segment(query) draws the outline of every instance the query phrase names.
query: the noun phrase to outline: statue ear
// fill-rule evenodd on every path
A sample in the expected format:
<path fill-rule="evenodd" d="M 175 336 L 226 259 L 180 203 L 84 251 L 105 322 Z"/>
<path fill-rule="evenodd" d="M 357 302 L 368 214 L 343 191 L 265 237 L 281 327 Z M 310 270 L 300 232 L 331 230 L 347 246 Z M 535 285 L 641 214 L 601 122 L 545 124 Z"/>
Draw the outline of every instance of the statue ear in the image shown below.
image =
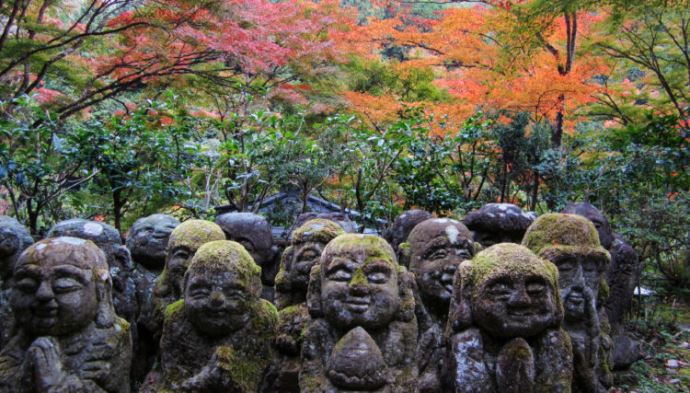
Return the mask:
<path fill-rule="evenodd" d="M 114 248 L 113 254 L 118 267 L 126 271 L 129 271 L 133 269 L 133 266 L 130 252 L 125 246 L 119 245 Z"/>
<path fill-rule="evenodd" d="M 112 286 L 108 281 L 96 283 L 96 296 L 98 303 L 96 318 L 96 325 L 100 328 L 110 328 L 115 322 L 116 313 L 114 309 L 112 298 Z"/>
<path fill-rule="evenodd" d="M 456 271 L 453 282 L 453 293 L 449 309 L 449 315 L 447 333 L 459 332 L 471 326 L 472 324 L 471 296 L 473 289 L 473 284 L 471 279 L 472 267 L 471 261 L 464 261 Z"/>
<path fill-rule="evenodd" d="M 323 317 L 323 313 L 321 301 L 321 266 L 317 264 L 311 268 L 307 296 L 307 306 L 311 317 L 314 319 Z"/>
<path fill-rule="evenodd" d="M 484 248 L 480 243 L 476 242 L 474 242 L 473 245 L 474 251 L 474 255 L 475 255 L 483 250 Z"/>
<path fill-rule="evenodd" d="M 398 270 L 398 278 L 399 294 L 401 301 L 397 319 L 406 322 L 412 321 L 415 316 L 415 304 L 416 306 L 415 295 L 416 281 L 414 275 L 401 266 Z"/>
<path fill-rule="evenodd" d="M 409 268 L 410 260 L 411 256 L 410 245 L 408 242 L 403 242 L 405 243 L 401 243 L 398 247 L 398 261 L 399 265 Z"/>

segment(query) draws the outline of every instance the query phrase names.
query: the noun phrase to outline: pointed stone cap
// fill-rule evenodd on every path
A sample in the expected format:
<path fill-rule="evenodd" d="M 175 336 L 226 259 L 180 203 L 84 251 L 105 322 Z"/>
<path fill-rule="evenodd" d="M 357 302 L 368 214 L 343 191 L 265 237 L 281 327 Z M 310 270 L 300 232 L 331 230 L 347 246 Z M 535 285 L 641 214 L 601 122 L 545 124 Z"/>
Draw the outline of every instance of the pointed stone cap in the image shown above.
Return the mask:
<path fill-rule="evenodd" d="M 378 389 L 386 384 L 387 367 L 382 354 L 378 346 L 371 336 L 361 327 L 355 327 L 342 337 L 336 345 L 330 358 L 327 373 L 328 378 L 336 387 L 346 390 L 362 390 L 366 391 Z"/>

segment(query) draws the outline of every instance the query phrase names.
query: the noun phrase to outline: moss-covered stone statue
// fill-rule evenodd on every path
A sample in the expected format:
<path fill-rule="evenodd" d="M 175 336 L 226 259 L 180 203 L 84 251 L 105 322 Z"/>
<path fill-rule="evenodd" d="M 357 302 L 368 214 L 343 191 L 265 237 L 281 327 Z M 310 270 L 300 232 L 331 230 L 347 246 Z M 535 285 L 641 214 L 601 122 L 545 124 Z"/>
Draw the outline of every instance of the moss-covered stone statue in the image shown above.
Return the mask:
<path fill-rule="evenodd" d="M 410 270 L 415 276 L 419 298 L 416 309 L 416 314 L 419 325 L 419 338 L 417 356 L 419 371 L 418 392 L 442 392 L 442 374 L 445 370 L 445 342 L 443 333 L 447 323 L 448 311 L 453 288 L 453 279 L 458 266 L 463 260 L 471 259 L 474 254 L 474 246 L 471 232 L 461 222 L 451 219 L 437 218 L 424 221 L 415 226 L 407 239 L 410 262 Z"/>
<path fill-rule="evenodd" d="M 407 239 L 410 233 L 416 225 L 424 221 L 432 218 L 432 214 L 423 210 L 412 209 L 404 212 L 397 217 L 389 228 L 384 232 L 383 236 L 393 248 L 398 258 L 399 263 L 408 268 L 409 262 L 407 259 L 409 253 L 401 252 L 400 247 Z"/>
<path fill-rule="evenodd" d="M 619 235 L 613 232 L 608 220 L 596 207 L 588 203 L 573 203 L 566 206 L 563 213 L 577 214 L 583 216 L 592 221 L 598 232 L 601 245 L 608 250 L 611 256 L 611 263 L 606 273 L 606 279 L 609 289 L 609 294 L 605 304 L 606 313 L 611 327 L 612 338 L 614 342 L 613 365 L 615 369 L 624 369 L 640 358 L 639 343 L 636 339 L 627 334 L 624 328 L 626 317 L 631 311 L 635 288 L 639 281 L 642 268 L 638 255 L 632 247 Z"/>
<path fill-rule="evenodd" d="M 519 244 L 521 241 L 526 230 L 536 217 L 535 213 L 529 212 L 524 212 L 516 205 L 505 203 L 491 203 L 483 206 L 479 209 L 468 214 L 462 221 L 474 234 L 474 240 L 479 243 L 484 247 L 488 247 L 494 244 L 506 242 Z"/>
<path fill-rule="evenodd" d="M 539 217 L 530 227 L 525 235 L 523 244 L 542 258 L 550 261 L 558 267 L 560 295 L 564 306 L 564 327 L 570 335 L 573 347 L 574 361 L 573 392 L 605 392 L 611 383 L 609 366 L 611 346 L 606 324 L 602 324 L 601 317 L 605 318 L 601 300 L 605 300 L 607 288 L 604 276 L 610 262 L 609 253 L 600 245 L 598 233 L 592 222 L 579 215 L 551 213 Z"/>
<path fill-rule="evenodd" d="M 220 227 L 213 222 L 202 220 L 188 220 L 177 226 L 172 232 L 168 241 L 165 266 L 163 271 L 156 281 L 151 302 L 146 305 L 139 319 L 140 323 L 157 339 L 160 335 L 163 322 L 164 311 L 167 306 L 180 299 L 183 294 L 183 289 L 184 276 L 195 253 L 202 245 L 211 241 L 224 240 L 225 235 Z"/>
<path fill-rule="evenodd" d="M 198 249 L 184 277 L 184 298 L 166 307 L 163 332 L 160 345 L 162 378 L 157 390 L 161 392 L 215 392 L 242 393 L 257 392 L 271 358 L 271 344 L 277 320 L 277 312 L 274 306 L 261 298 L 260 268 L 240 244 L 232 241 L 222 240 L 205 243 Z"/>
<path fill-rule="evenodd" d="M 37 242 L 25 250 L 15 265 L 11 288 L 11 305 L 17 317 L 17 329 L 10 342 L 0 353 L 0 391 L 7 393 L 42 392 L 93 392 L 126 393 L 130 391 L 129 378 L 131 355 L 131 341 L 129 324 L 115 314 L 111 296 L 112 284 L 105 255 L 92 241 L 71 237 L 58 237 Z"/>
<path fill-rule="evenodd" d="M 559 297 L 557 268 L 549 262 L 539 258 L 528 249 L 520 245 L 509 243 L 501 243 L 479 252 L 471 261 L 463 261 L 456 273 L 448 323 L 449 343 L 448 351 L 449 374 L 447 391 L 475 393 L 571 392 L 572 353 L 570 340 L 567 333 L 560 326 L 564 312 Z"/>
<path fill-rule="evenodd" d="M 293 231 L 290 246 L 284 251 L 279 272 L 276 278 L 276 293 L 275 298 L 279 313 L 279 321 L 275 346 L 275 360 L 269 377 L 271 388 L 265 389 L 276 392 L 299 392 L 298 379 L 300 364 L 300 352 L 302 344 L 303 334 L 309 320 L 309 316 L 306 301 L 309 279 L 311 268 L 319 262 L 323 250 L 330 241 L 345 232 L 340 225 L 332 221 L 323 219 L 312 219 Z"/>
<path fill-rule="evenodd" d="M 14 316 L 10 307 L 10 301 L 9 297 L 11 290 L 10 281 L 15 264 L 21 252 L 33 243 L 33 239 L 27 229 L 14 218 L 7 216 L 0 216 L 0 348 L 3 348 L 9 339 L 14 323 Z"/>
<path fill-rule="evenodd" d="M 306 393 L 370 391 L 375 392 L 402 392 L 413 391 L 417 381 L 417 370 L 415 356 L 417 341 L 417 324 L 414 312 L 413 278 L 404 267 L 398 265 L 394 252 L 388 243 L 380 237 L 369 235 L 343 234 L 328 243 L 322 254 L 319 264 L 312 268 L 307 300 L 310 314 L 312 319 L 307 327 L 301 353 L 302 365 L 299 376 L 300 391 Z"/>
<path fill-rule="evenodd" d="M 90 240 L 96 244 L 105 253 L 113 283 L 113 301 L 117 314 L 130 322 L 135 321 L 139 311 L 139 306 L 136 289 L 139 278 L 135 271 L 129 251 L 123 244 L 119 231 L 112 226 L 102 222 L 79 219 L 70 219 L 58 223 L 50 229 L 46 237 L 70 236 Z"/>
<path fill-rule="evenodd" d="M 262 275 L 261 279 L 263 284 L 262 297 L 271 301 L 273 300 L 273 293 L 278 266 L 279 261 L 275 257 L 277 251 L 273 246 L 272 230 L 271 226 L 265 218 L 257 214 L 249 213 L 232 212 L 223 214 L 217 217 L 216 222 L 222 229 L 226 236 L 227 240 L 235 241 L 243 245 L 255 261 L 262 269 Z"/>

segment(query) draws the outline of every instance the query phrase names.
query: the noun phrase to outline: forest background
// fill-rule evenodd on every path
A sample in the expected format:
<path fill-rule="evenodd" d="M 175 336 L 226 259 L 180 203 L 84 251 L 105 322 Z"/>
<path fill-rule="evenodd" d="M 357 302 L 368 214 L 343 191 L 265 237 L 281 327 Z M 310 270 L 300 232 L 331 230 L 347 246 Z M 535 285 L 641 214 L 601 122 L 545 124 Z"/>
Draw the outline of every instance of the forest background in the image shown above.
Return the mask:
<path fill-rule="evenodd" d="M 293 190 L 304 199 L 311 193 L 361 213 L 370 225 L 416 206 L 443 216 L 459 216 L 488 202 L 509 202 L 539 213 L 559 210 L 569 202 L 587 200 L 599 207 L 639 253 L 647 268 L 643 280 L 648 286 L 671 289 L 686 298 L 690 289 L 690 3 L 686 0 L 361 1 L 253 0 L 0 0 L 0 212 L 17 217 L 38 237 L 57 221 L 76 216 L 107 221 L 125 232 L 136 218 L 158 211 L 185 217 L 213 218 L 218 204 L 240 211 L 256 211 L 263 199 L 280 190 Z M 270 217 L 274 225 L 289 224 L 287 217 Z"/>

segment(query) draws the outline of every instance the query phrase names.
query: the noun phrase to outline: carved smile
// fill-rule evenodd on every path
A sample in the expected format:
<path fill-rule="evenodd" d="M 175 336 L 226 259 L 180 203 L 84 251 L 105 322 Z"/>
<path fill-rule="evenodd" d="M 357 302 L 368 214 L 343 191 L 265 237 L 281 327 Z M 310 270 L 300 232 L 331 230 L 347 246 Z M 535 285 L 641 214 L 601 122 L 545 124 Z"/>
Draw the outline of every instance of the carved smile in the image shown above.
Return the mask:
<path fill-rule="evenodd" d="M 367 311 L 369 307 L 370 303 L 369 297 L 347 297 L 344 303 L 345 307 L 350 311 L 356 313 L 363 313 Z"/>
<path fill-rule="evenodd" d="M 39 318 L 42 319 L 52 319 L 57 317 L 58 313 L 58 308 L 54 307 L 39 307 L 34 310 L 34 315 Z"/>
<path fill-rule="evenodd" d="M 508 315 L 513 317 L 517 317 L 521 318 L 528 317 L 532 316 L 536 314 L 536 311 L 530 308 L 523 308 L 519 309 L 511 309 L 508 311 Z"/>

